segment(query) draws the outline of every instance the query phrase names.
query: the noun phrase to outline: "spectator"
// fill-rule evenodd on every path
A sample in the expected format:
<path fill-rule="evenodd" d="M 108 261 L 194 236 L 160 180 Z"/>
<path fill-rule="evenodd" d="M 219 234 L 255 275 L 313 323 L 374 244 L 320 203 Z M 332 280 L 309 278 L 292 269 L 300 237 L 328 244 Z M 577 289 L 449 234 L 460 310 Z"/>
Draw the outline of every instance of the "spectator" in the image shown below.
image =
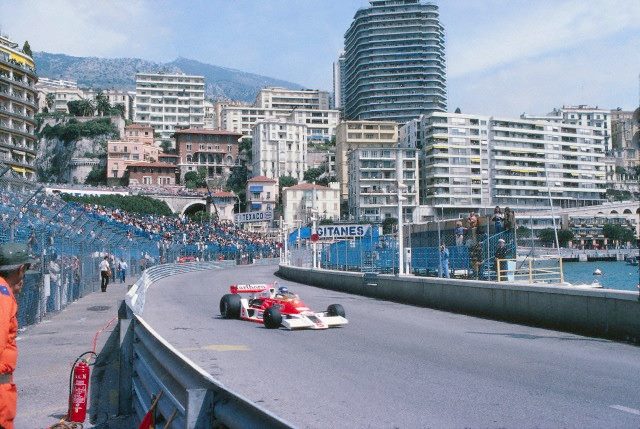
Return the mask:
<path fill-rule="evenodd" d="M 440 248 L 440 277 L 446 278 L 450 278 L 449 267 L 449 251 L 446 247 L 444 243 L 441 243 Z"/>
<path fill-rule="evenodd" d="M 481 243 L 477 242 L 472 246 L 470 254 L 471 264 L 475 280 L 480 278 L 480 273 L 482 262 L 482 247 Z"/>
<path fill-rule="evenodd" d="M 123 283 L 127 282 L 126 281 L 126 274 L 128 267 L 126 260 L 122 259 L 120 261 L 120 281 Z"/>
<path fill-rule="evenodd" d="M 503 224 L 504 216 L 502 211 L 500 207 L 496 206 L 494 210 L 493 215 L 491 219 L 494 223 L 495 230 L 495 234 L 497 234 L 503 231 Z"/>
<path fill-rule="evenodd" d="M 472 211 L 467 218 L 468 230 L 470 233 L 470 243 L 468 243 L 469 246 L 474 244 L 477 240 L 477 233 L 478 219 L 475 213 Z"/>
<path fill-rule="evenodd" d="M 504 221 L 504 229 L 508 231 L 513 230 L 515 227 L 515 214 L 513 210 L 508 207 L 505 208 Z"/>
<path fill-rule="evenodd" d="M 507 253 L 506 242 L 502 238 L 498 240 L 498 246 L 495 250 L 494 269 L 498 278 L 502 277 L 502 273 L 504 261 L 507 257 Z"/>
<path fill-rule="evenodd" d="M 456 224 L 454 231 L 456 239 L 456 246 L 462 246 L 464 242 L 464 235 L 466 231 L 466 230 L 463 226 L 461 221 L 457 221 Z"/>
<path fill-rule="evenodd" d="M 111 269 L 109 263 L 109 256 L 104 256 L 103 260 L 101 261 L 99 266 L 101 275 L 101 291 L 106 292 L 109 283 L 109 279 L 111 276 Z"/>

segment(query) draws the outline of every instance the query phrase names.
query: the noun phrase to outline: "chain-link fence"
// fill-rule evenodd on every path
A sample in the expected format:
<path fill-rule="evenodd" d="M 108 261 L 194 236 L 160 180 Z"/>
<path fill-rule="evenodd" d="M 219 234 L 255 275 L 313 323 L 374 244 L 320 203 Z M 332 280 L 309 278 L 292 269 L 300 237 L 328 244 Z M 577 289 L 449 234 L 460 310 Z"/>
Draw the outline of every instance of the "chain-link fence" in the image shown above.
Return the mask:
<path fill-rule="evenodd" d="M 516 258 L 516 234 L 513 226 L 506 229 L 500 227 L 489 217 L 476 216 L 470 221 L 466 219 L 455 219 L 436 221 L 421 225 L 405 226 L 404 255 L 405 267 L 404 272 L 421 276 L 452 277 L 483 280 L 496 280 L 498 276 L 496 260 L 501 259 Z M 399 273 L 399 248 L 396 234 L 380 235 L 371 233 L 363 237 L 332 241 L 328 242 L 321 240 L 317 243 L 317 266 L 321 268 L 350 271 L 385 273 Z M 302 228 L 289 234 L 288 262 L 293 266 L 309 267 L 313 265 L 313 247 L 309 237 L 309 228 Z"/>

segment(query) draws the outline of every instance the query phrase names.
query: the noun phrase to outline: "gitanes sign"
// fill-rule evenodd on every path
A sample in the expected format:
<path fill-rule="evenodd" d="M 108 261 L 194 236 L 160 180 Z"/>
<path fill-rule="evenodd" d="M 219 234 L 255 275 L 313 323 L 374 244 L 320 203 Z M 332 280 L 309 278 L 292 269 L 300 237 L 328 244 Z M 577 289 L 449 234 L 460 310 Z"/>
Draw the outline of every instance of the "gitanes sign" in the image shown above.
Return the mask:
<path fill-rule="evenodd" d="M 371 227 L 371 225 L 324 225 L 317 227 L 316 232 L 320 239 L 343 238 L 364 237 Z"/>

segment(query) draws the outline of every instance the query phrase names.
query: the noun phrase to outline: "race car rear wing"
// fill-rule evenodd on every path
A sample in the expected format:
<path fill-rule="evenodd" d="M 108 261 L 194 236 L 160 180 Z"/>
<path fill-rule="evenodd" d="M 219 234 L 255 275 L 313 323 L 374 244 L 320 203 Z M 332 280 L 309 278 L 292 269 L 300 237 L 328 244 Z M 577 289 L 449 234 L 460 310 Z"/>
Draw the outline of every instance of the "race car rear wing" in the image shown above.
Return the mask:
<path fill-rule="evenodd" d="M 253 294 L 262 292 L 270 290 L 275 290 L 277 287 L 277 281 L 272 284 L 246 284 L 230 285 L 230 292 L 233 294 Z"/>

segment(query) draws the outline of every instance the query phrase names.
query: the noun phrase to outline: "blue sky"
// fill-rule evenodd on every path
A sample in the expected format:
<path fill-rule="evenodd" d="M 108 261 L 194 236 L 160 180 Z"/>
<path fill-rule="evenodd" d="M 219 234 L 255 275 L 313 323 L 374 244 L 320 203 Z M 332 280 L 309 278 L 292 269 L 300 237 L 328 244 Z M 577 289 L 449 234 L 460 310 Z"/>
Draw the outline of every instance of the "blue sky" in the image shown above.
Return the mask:
<path fill-rule="evenodd" d="M 368 0 L 119 0 L 104 1 L 72 0 L 0 0 L 0 30 L 20 43 L 28 39 L 33 49 L 81 56 L 136 57 L 159 61 L 169 61 L 180 56 L 296 82 L 311 88 L 331 89 L 331 65 L 343 45 L 343 36 L 357 9 L 368 5 Z M 565 104 L 590 104 L 608 108 L 635 109 L 639 102 L 640 46 L 640 0 L 536 0 L 443 0 L 437 2 L 446 31 L 449 103 L 450 110 L 460 107 L 463 112 L 493 115 L 515 116 L 524 112 L 540 114 Z"/>

